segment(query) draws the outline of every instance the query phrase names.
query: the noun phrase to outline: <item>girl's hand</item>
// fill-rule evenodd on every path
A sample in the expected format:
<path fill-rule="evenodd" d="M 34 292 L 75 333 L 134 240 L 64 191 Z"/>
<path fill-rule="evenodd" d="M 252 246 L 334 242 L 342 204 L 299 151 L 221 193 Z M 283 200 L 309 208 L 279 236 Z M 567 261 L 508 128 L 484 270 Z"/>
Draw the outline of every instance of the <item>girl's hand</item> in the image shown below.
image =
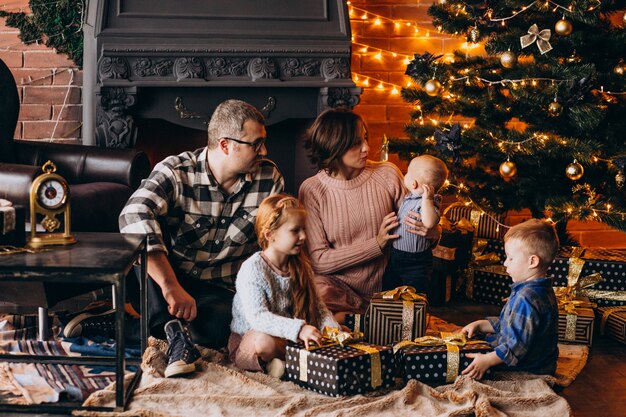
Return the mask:
<path fill-rule="evenodd" d="M 321 340 L 322 335 L 320 331 L 315 327 L 311 325 L 306 324 L 302 326 L 302 327 L 299 333 L 298 338 L 304 342 L 306 350 L 307 348 L 308 350 L 310 342 L 314 342 L 319 345 Z"/>
<path fill-rule="evenodd" d="M 382 222 L 376 239 L 380 248 L 382 250 L 387 246 L 390 241 L 399 238 L 399 235 L 395 234 L 388 234 L 399 225 L 398 218 L 394 212 L 391 212 L 384 217 Z"/>

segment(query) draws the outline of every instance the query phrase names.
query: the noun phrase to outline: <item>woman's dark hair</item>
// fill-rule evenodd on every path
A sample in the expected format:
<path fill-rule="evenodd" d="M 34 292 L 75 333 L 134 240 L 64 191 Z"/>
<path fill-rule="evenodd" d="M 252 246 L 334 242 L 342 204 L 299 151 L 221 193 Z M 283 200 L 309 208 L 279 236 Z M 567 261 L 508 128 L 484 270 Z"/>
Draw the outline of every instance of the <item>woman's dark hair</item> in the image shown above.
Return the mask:
<path fill-rule="evenodd" d="M 360 144 L 362 139 L 360 129 L 366 129 L 365 124 L 361 116 L 345 108 L 333 108 L 325 111 L 319 115 L 307 131 L 305 142 L 305 147 L 308 151 L 310 160 L 320 170 L 325 170 L 330 174 L 335 173 L 338 169 L 339 160 L 349 149 Z"/>

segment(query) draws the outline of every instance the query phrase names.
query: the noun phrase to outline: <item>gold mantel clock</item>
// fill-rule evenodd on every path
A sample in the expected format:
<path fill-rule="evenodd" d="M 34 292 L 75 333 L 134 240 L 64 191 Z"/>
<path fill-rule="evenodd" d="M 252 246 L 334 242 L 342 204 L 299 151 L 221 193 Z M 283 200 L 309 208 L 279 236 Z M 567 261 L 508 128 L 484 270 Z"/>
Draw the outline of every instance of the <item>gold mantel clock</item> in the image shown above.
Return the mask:
<path fill-rule="evenodd" d="M 30 191 L 31 234 L 28 246 L 35 247 L 50 245 L 64 245 L 76 243 L 76 239 L 70 232 L 70 195 L 68 183 L 63 177 L 55 173 L 58 167 L 52 161 L 48 161 L 42 167 L 43 174 L 34 179 Z M 38 215 L 43 216 L 41 225 L 47 233 L 41 233 L 37 231 Z M 64 233 L 53 233 L 61 227 L 61 222 L 57 217 L 60 213 L 63 217 L 64 223 Z"/>

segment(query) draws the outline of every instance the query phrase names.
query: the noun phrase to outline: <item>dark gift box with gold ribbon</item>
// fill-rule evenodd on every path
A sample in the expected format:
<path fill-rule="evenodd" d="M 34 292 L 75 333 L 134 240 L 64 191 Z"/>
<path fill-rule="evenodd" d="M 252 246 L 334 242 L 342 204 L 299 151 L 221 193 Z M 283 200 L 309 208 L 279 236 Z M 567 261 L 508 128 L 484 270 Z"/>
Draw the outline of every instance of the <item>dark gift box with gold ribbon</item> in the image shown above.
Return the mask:
<path fill-rule="evenodd" d="M 567 343 L 592 345 L 594 329 L 595 315 L 593 309 L 597 304 L 591 303 L 587 297 L 578 296 L 572 299 L 563 298 L 557 294 L 557 298 L 559 307 L 558 328 L 558 341 Z"/>
<path fill-rule="evenodd" d="M 586 276 L 595 273 L 600 273 L 604 279 L 603 281 L 598 283 L 594 286 L 593 290 L 598 291 L 626 291 L 626 249 L 609 249 L 570 247 L 560 247 L 558 256 L 553 262 L 548 270 L 548 275 L 553 277 L 553 285 L 558 286 L 566 286 L 568 281 L 570 280 L 572 260 L 575 259 L 576 272 L 581 276 Z"/>
<path fill-rule="evenodd" d="M 474 359 L 465 356 L 469 353 L 488 353 L 494 350 L 486 341 L 472 341 L 466 340 L 463 334 L 442 332 L 439 337 L 427 336 L 410 341 L 401 342 L 394 347 L 398 365 L 401 370 L 405 380 L 414 379 L 427 383 L 441 384 L 454 382 L 456 378 Z M 490 368 L 485 374 L 486 379 L 492 374 Z"/>
<path fill-rule="evenodd" d="M 600 323 L 600 335 L 606 335 L 626 345 L 626 306 L 621 306 L 619 307 L 600 307 L 595 310 Z"/>
<path fill-rule="evenodd" d="M 624 251 L 616 250 L 587 249 L 576 247 L 572 248 L 561 248 L 561 254 L 569 255 L 566 266 L 554 266 L 562 264 L 562 259 L 557 258 L 549 270 L 558 275 L 553 278 L 553 286 L 566 286 L 571 295 L 588 297 L 590 301 L 602 307 L 619 306 L 626 305 L 626 295 L 621 278 L 626 272 L 626 263 L 622 263 Z M 585 256 L 591 256 L 595 257 L 604 256 L 607 261 L 589 261 Z"/>
<path fill-rule="evenodd" d="M 360 332 L 364 333 L 364 340 L 368 340 L 368 333 L 367 335 L 369 320 L 369 311 L 364 314 L 352 313 L 346 314 L 345 320 L 343 324 L 350 329 L 351 332 Z"/>
<path fill-rule="evenodd" d="M 391 290 L 375 294 L 370 303 L 368 321 L 368 342 L 378 345 L 389 345 L 404 340 L 410 340 L 424 335 L 426 327 L 427 300 L 425 295 L 416 293 L 414 288 L 409 286 L 404 286 Z"/>
<path fill-rule="evenodd" d="M 364 342 L 348 340 L 342 343 L 324 341 L 321 346 L 305 349 L 303 343 L 295 344 L 289 343 L 286 348 L 286 374 L 287 379 L 316 392 L 331 396 L 343 396 L 360 394 L 377 389 L 388 388 L 394 385 L 395 358 L 391 347 L 379 346 Z"/>
<path fill-rule="evenodd" d="M 499 305 L 504 305 L 506 298 L 510 296 L 511 291 L 511 287 L 513 283 L 511 278 L 506 272 L 506 268 L 502 265 L 498 264 L 476 267 L 472 269 L 472 275 L 467 284 L 467 291 L 472 291 L 466 295 L 476 302 Z"/>

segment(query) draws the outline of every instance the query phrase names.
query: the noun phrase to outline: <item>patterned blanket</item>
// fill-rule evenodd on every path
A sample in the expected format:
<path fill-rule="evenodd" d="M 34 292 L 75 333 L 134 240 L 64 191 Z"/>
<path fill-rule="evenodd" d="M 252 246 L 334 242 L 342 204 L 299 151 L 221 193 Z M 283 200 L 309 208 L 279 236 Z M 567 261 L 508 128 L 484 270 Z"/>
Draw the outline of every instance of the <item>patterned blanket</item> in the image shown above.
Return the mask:
<path fill-rule="evenodd" d="M 0 402 L 15 404 L 36 404 L 46 402 L 56 402 L 66 399 L 76 401 L 82 401 L 95 391 L 99 390 L 114 382 L 114 373 L 112 368 L 72 365 L 16 363 L 0 362 Z M 59 338 L 59 324 L 56 318 L 52 318 L 50 330 L 54 340 L 41 342 L 34 340 L 37 335 L 37 317 L 33 315 L 1 315 L 0 320 L 0 353 L 58 356 L 115 356 L 115 344 L 110 340 L 90 340 L 83 338 L 63 340 Z M 139 355 L 139 349 L 127 349 L 127 357 Z"/>

